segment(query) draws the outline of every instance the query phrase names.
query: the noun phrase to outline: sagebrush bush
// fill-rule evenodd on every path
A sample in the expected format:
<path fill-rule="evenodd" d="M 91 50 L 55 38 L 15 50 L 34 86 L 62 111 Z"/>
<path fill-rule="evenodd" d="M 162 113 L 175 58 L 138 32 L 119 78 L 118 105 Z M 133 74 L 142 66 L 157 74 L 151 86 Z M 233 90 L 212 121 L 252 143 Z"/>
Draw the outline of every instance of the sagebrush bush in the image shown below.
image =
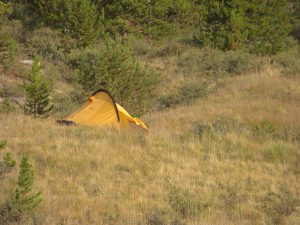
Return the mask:
<path fill-rule="evenodd" d="M 187 51 L 180 55 L 178 59 L 178 64 L 179 70 L 184 72 L 186 74 L 194 74 L 198 76 L 223 77 L 221 76 L 232 76 L 250 73 L 261 71 L 266 65 L 267 58 L 261 57 L 256 56 L 251 54 L 238 51 L 230 51 L 224 52 L 216 49 L 206 48 L 200 49 L 192 49 L 191 51 Z"/>
<path fill-rule="evenodd" d="M 125 106 L 131 112 L 135 114 L 143 114 L 151 108 L 154 93 L 153 92 L 158 80 L 158 75 L 146 66 L 140 65 L 135 58 L 129 44 L 119 39 L 107 41 L 95 50 L 88 50 L 80 54 L 74 64 L 79 74 L 79 81 L 85 93 L 89 95 L 100 88 L 104 88 L 110 92 L 117 102 Z"/>
<path fill-rule="evenodd" d="M 158 108 L 161 109 L 167 108 L 181 104 L 188 104 L 192 102 L 197 98 L 206 97 L 209 92 L 211 91 L 210 89 L 209 82 L 197 83 L 199 82 L 194 82 L 192 83 L 188 83 L 179 88 L 177 92 L 173 95 L 163 96 L 158 99 Z"/>
<path fill-rule="evenodd" d="M 201 139 L 205 132 L 211 132 L 212 128 L 213 129 L 211 124 L 205 121 L 195 121 L 197 122 L 193 122 L 192 126 L 194 134 L 196 134 L 199 139 Z"/>

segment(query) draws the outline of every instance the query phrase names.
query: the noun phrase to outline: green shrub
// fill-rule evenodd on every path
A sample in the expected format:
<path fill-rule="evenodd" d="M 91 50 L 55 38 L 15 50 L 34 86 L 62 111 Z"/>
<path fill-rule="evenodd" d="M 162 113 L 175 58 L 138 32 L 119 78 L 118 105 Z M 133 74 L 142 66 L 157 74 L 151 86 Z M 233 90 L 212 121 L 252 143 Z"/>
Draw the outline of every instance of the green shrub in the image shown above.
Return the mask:
<path fill-rule="evenodd" d="M 203 121 L 197 121 L 192 124 L 193 130 L 193 132 L 197 135 L 199 139 L 201 139 L 205 132 L 210 132 L 212 129 L 212 125 L 207 122 Z"/>
<path fill-rule="evenodd" d="M 128 43 L 123 42 L 119 39 L 114 40 L 109 40 L 104 44 L 101 45 L 98 49 L 86 51 L 79 55 L 78 59 L 73 62 L 79 73 L 79 81 L 85 93 L 89 95 L 100 88 L 104 88 L 110 92 L 117 102 L 129 109 L 129 111 L 135 114 L 141 114 L 149 110 L 151 107 L 154 89 L 158 81 L 158 76 L 146 66 L 141 66 L 136 60 Z"/>
<path fill-rule="evenodd" d="M 195 100 L 195 99 L 203 97 L 206 97 L 210 90 L 209 89 L 208 83 L 205 82 L 201 84 L 199 84 L 196 82 L 192 83 L 189 83 L 185 85 L 180 88 L 179 89 L 176 94 L 167 96 L 163 96 L 158 99 L 158 108 L 162 109 L 167 108 L 181 104 L 188 104 Z"/>
<path fill-rule="evenodd" d="M 232 76 L 250 73 L 261 71 L 266 65 L 267 58 L 263 57 L 258 57 L 251 54 L 238 51 L 230 51 L 224 52 L 216 49 L 206 48 L 201 49 L 193 49 L 192 51 L 188 51 L 178 57 L 178 64 L 179 70 L 188 75 L 193 74 L 200 76 L 219 77 L 228 76 Z"/>
<path fill-rule="evenodd" d="M 6 70 L 11 68 L 15 61 L 17 52 L 17 47 L 16 42 L 12 37 L 12 36 L 7 33 L 0 33 L 0 63 Z"/>

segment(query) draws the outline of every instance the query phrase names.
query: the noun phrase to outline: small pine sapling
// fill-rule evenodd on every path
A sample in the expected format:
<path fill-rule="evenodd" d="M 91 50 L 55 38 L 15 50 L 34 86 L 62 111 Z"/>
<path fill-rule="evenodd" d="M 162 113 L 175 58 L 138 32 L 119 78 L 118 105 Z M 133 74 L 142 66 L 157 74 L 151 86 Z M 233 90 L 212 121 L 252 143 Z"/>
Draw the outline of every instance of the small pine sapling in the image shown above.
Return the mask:
<path fill-rule="evenodd" d="M 20 170 L 18 180 L 18 188 L 16 189 L 15 202 L 17 208 L 20 213 L 22 213 L 30 211 L 36 207 L 41 201 L 41 192 L 33 193 L 32 190 L 34 182 L 34 171 L 32 166 L 28 161 L 28 159 L 29 158 L 25 157 L 21 159 Z"/>
<path fill-rule="evenodd" d="M 39 117 L 44 115 L 53 109 L 53 104 L 50 104 L 50 98 L 49 100 L 50 92 L 50 86 L 48 81 L 44 79 L 41 73 L 41 65 L 39 60 L 35 59 L 28 77 L 28 81 L 24 83 L 24 88 L 26 92 L 26 98 L 25 103 L 24 110 L 26 114 L 32 115 L 35 117 Z"/>

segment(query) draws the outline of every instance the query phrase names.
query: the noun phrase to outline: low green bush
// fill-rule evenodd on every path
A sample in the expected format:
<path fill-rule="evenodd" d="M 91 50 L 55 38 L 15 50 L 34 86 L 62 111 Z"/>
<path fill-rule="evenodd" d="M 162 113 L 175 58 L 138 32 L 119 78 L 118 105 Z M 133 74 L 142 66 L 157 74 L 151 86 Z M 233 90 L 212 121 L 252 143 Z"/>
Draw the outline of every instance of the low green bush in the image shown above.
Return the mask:
<path fill-rule="evenodd" d="M 211 124 L 207 122 L 203 121 L 197 121 L 192 124 L 194 134 L 196 134 L 197 135 L 199 139 L 201 139 L 205 132 L 211 132 L 212 130 L 213 129 Z"/>
<path fill-rule="evenodd" d="M 188 104 L 195 100 L 195 99 L 203 97 L 206 97 L 209 92 L 211 91 L 210 89 L 209 82 L 200 83 L 194 82 L 192 83 L 188 83 L 179 88 L 177 92 L 173 95 L 163 96 L 158 99 L 158 108 L 161 109 L 172 107 L 181 104 Z"/>
<path fill-rule="evenodd" d="M 250 73 L 261 71 L 266 65 L 267 58 L 263 57 L 258 57 L 249 53 L 246 53 L 238 51 L 230 51 L 224 52 L 216 49 L 206 48 L 200 49 L 194 49 L 190 51 L 187 51 L 180 55 L 178 59 L 178 64 L 179 70 L 186 74 L 193 74 L 197 76 L 221 77 L 226 76 L 232 76 Z"/>
<path fill-rule="evenodd" d="M 89 95 L 100 88 L 103 88 L 107 90 L 114 96 L 115 100 L 126 108 L 132 113 L 136 115 L 142 114 L 151 109 L 154 95 L 154 89 L 158 81 L 158 74 L 151 70 L 149 67 L 140 65 L 134 56 L 130 45 L 120 39 L 108 40 L 104 43 L 94 50 L 87 50 L 79 54 L 79 56 L 71 61 L 74 67 L 78 70 L 79 78 L 79 82 L 85 94 Z"/>

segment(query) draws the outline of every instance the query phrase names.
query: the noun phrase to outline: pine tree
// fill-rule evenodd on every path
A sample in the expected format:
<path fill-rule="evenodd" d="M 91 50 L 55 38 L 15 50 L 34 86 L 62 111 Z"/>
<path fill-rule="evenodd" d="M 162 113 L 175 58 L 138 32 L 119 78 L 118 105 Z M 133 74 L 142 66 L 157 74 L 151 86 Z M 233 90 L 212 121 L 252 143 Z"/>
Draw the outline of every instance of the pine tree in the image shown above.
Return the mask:
<path fill-rule="evenodd" d="M 41 201 L 41 192 L 33 193 L 32 194 L 32 190 L 34 182 L 34 171 L 32 165 L 28 162 L 28 158 L 25 157 L 21 159 L 20 170 L 18 180 L 18 187 L 16 190 L 15 200 L 15 204 L 19 212 L 22 213 L 29 211 L 35 208 Z"/>
<path fill-rule="evenodd" d="M 240 49 L 255 53 L 268 54 L 273 54 L 286 48 L 286 44 L 285 41 L 291 29 L 290 20 L 291 19 L 287 9 L 287 0 L 267 0 L 263 1 L 259 0 L 254 0 L 250 1 L 244 0 L 230 0 L 226 1 L 222 0 L 208 0 L 210 1 L 199 0 L 201 8 L 199 12 L 201 16 L 193 39 L 201 46 L 209 46 L 223 50 L 238 50 Z"/>
<path fill-rule="evenodd" d="M 34 116 L 35 117 L 42 116 L 53 108 L 53 104 L 50 104 L 49 96 L 50 94 L 49 82 L 42 77 L 40 61 L 37 59 L 35 59 L 28 77 L 28 82 L 24 83 L 24 88 L 26 92 L 26 98 L 25 105 L 24 109 L 26 114 L 29 114 Z"/>
<path fill-rule="evenodd" d="M 99 13 L 97 13 L 97 9 L 94 3 L 90 0 L 33 0 L 27 3 L 29 8 L 33 14 L 37 15 L 38 21 L 40 20 L 48 25 L 52 28 L 56 28 L 60 30 L 65 34 L 77 40 L 77 45 L 81 47 L 82 46 L 86 46 L 90 44 L 100 35 L 103 30 L 103 27 L 101 21 L 101 17 Z"/>

